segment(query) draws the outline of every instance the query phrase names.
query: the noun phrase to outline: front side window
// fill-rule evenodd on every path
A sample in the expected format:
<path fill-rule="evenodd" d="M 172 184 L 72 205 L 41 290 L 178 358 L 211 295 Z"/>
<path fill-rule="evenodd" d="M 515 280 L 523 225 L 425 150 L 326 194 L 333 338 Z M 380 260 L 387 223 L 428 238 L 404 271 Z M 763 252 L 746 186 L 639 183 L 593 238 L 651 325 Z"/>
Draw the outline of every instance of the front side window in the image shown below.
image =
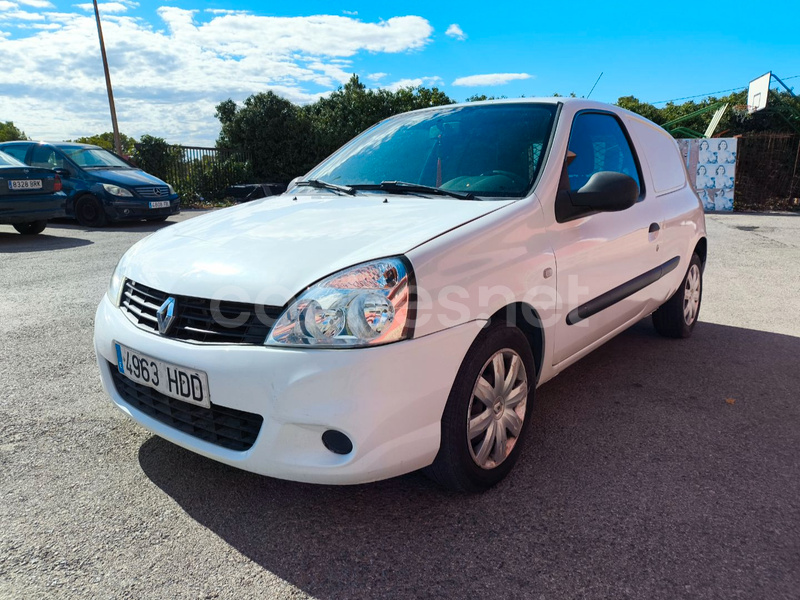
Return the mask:
<path fill-rule="evenodd" d="M 356 138 L 312 171 L 307 177 L 345 186 L 367 186 L 396 181 L 439 188 L 454 192 L 471 193 L 482 198 L 522 197 L 527 194 L 541 169 L 557 108 L 555 104 L 518 103 L 493 105 L 446 107 L 396 116 L 377 125 Z"/>
<path fill-rule="evenodd" d="M 610 114 L 596 113 L 579 113 L 574 119 L 568 150 L 576 155 L 567 168 L 570 191 L 576 191 L 585 185 L 593 174 L 602 171 L 611 171 L 625 174 L 633 178 L 641 191 L 642 187 L 638 167 L 628 140 L 617 119 Z"/>

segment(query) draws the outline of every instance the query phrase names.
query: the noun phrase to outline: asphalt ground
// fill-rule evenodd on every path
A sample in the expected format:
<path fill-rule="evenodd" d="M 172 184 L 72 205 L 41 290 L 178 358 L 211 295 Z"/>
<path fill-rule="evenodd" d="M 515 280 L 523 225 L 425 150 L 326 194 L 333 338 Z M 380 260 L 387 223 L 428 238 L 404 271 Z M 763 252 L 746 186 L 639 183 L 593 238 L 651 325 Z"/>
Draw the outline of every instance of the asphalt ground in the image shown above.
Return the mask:
<path fill-rule="evenodd" d="M 102 393 L 92 346 L 93 315 L 118 258 L 130 245 L 158 227 L 141 223 L 91 231 L 69 223 L 52 224 L 41 236 L 23 237 L 0 225 L 0 598 L 476 598 L 678 598 L 771 599 L 800 597 L 800 216 L 760 215 L 709 215 L 709 256 L 700 321 L 691 340 L 662 340 L 645 319 L 539 389 L 532 413 L 534 424 L 519 464 L 508 479 L 482 496 L 443 492 L 419 473 L 358 487 L 312 486 L 251 475 L 197 456 L 148 433 L 117 411 Z"/>

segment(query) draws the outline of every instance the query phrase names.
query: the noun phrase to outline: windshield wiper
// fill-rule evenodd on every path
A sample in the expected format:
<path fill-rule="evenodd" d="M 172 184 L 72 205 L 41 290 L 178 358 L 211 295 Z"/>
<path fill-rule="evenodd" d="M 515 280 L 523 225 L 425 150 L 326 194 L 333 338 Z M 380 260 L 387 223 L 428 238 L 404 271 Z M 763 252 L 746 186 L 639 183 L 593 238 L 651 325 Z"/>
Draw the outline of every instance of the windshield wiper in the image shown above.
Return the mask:
<path fill-rule="evenodd" d="M 362 184 L 350 186 L 354 190 L 380 190 L 392 193 L 424 193 L 447 196 L 463 200 L 472 200 L 476 198 L 475 195 L 470 192 L 465 193 L 452 191 L 436 187 L 400 181 L 383 181 L 379 184 Z"/>
<path fill-rule="evenodd" d="M 356 193 L 355 189 L 349 186 L 339 185 L 316 179 L 306 180 L 295 182 L 294 186 L 303 186 L 329 190 L 351 195 L 355 195 Z"/>

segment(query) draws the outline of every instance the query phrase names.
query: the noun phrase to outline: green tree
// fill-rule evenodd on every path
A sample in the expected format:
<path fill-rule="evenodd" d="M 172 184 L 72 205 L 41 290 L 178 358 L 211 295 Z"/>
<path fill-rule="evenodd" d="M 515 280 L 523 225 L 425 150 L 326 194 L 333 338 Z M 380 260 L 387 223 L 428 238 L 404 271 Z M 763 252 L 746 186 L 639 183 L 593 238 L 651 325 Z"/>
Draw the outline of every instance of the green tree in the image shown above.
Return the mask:
<path fill-rule="evenodd" d="M 222 126 L 217 144 L 219 148 L 243 150 L 252 157 L 253 174 L 260 179 L 287 182 L 313 165 L 312 128 L 306 114 L 297 106 L 270 91 L 253 95 L 247 98 L 240 108 L 231 99 L 218 104 L 216 115 Z"/>
<path fill-rule="evenodd" d="M 176 165 L 181 159 L 181 150 L 169 144 L 164 139 L 145 134 L 135 146 L 131 156 L 133 162 L 141 169 L 161 179 L 174 184 L 170 179 L 170 175 Z"/>
<path fill-rule="evenodd" d="M 488 96 L 484 94 L 475 94 L 465 99 L 466 102 L 474 102 L 492 100 L 501 99 L 505 99 L 507 96 Z"/>
<path fill-rule="evenodd" d="M 114 150 L 114 139 L 113 132 L 107 132 L 90 136 L 80 137 L 74 140 L 75 142 L 96 145 L 113 152 Z M 120 139 L 123 156 L 133 156 L 136 140 L 120 132 Z"/>
<path fill-rule="evenodd" d="M 690 99 L 682 103 L 668 102 L 660 108 L 648 103 L 642 102 L 633 96 L 620 97 L 615 104 L 619 106 L 641 115 L 660 125 L 691 114 L 705 108 L 710 108 L 719 103 L 729 104 L 717 128 L 715 135 L 731 136 L 761 131 L 795 132 L 794 126 L 800 128 L 800 101 L 785 92 L 772 92 L 770 109 L 750 115 L 746 112 L 747 98 L 747 90 L 743 89 L 721 97 L 711 96 L 701 100 Z M 709 110 L 680 123 L 680 126 L 690 128 L 698 132 L 704 132 L 711 120 L 715 111 Z"/>
<path fill-rule="evenodd" d="M 0 142 L 20 140 L 25 140 L 29 139 L 24 132 L 15 126 L 13 122 L 9 121 L 4 122 L 0 122 Z"/>
<path fill-rule="evenodd" d="M 615 104 L 620 107 L 636 113 L 658 124 L 662 124 L 664 122 L 664 118 L 660 110 L 653 105 L 648 103 L 642 102 L 633 96 L 625 96 L 619 98 Z"/>

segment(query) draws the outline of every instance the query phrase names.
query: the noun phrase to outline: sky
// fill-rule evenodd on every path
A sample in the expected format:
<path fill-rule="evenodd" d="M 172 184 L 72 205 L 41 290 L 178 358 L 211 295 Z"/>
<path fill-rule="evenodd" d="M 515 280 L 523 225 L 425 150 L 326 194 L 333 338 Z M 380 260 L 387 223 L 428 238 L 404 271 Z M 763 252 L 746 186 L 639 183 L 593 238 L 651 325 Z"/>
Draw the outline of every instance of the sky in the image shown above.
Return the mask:
<path fill-rule="evenodd" d="M 296 103 L 309 103 L 339 87 L 355 73 L 368 87 L 437 86 L 459 102 L 475 94 L 512 97 L 587 94 L 602 73 L 590 98 L 611 103 L 628 94 L 652 103 L 746 87 L 750 80 L 770 70 L 800 90 L 799 2 L 769 11 L 739 0 L 718 4 L 691 2 L 536 2 L 407 2 L 397 5 L 372 2 L 285 2 L 168 0 L 101 1 L 99 5 L 121 132 L 137 137 L 146 133 L 185 145 L 212 146 L 220 131 L 214 107 L 227 97 L 239 102 L 254 93 L 270 90 Z M 0 0 L 0 121 L 12 121 L 34 139 L 63 140 L 112 130 L 92 3 L 51 0 Z"/>

